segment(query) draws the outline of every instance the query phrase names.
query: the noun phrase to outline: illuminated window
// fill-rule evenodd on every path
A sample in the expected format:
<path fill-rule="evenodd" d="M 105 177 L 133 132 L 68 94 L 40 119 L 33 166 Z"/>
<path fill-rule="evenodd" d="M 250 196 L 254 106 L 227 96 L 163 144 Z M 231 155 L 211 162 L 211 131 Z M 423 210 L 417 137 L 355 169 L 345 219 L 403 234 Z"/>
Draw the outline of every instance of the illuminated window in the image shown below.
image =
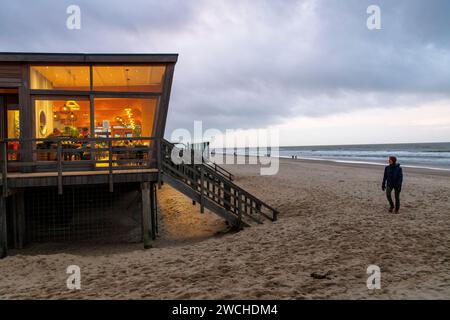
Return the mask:
<path fill-rule="evenodd" d="M 95 137 L 110 137 L 121 138 L 144 137 L 151 137 L 153 134 L 153 130 L 155 115 L 158 99 L 154 98 L 96 98 L 94 101 Z"/>
<path fill-rule="evenodd" d="M 32 66 L 30 69 L 30 79 L 31 89 L 61 90 L 73 90 L 86 91 L 90 90 L 90 70 L 89 66 Z"/>
<path fill-rule="evenodd" d="M 18 110 L 8 110 L 7 113 L 7 124 L 8 132 L 7 137 L 11 139 L 20 137 L 20 111 Z"/>
<path fill-rule="evenodd" d="M 58 137 L 61 136 L 78 138 L 79 137 L 89 137 L 90 127 L 90 105 L 89 101 L 79 100 L 35 100 L 35 108 L 36 138 Z"/>
<path fill-rule="evenodd" d="M 11 139 L 15 139 L 20 138 L 20 110 L 7 110 L 7 138 Z M 19 160 L 19 155 L 16 151 L 19 151 L 20 146 L 19 142 L 15 141 L 10 141 L 7 146 L 10 151 L 12 150 L 15 151 L 14 153 L 8 153 L 8 160 Z"/>
<path fill-rule="evenodd" d="M 165 66 L 93 66 L 93 90 L 98 91 L 131 91 L 154 92 L 162 92 L 162 87 L 163 79 L 165 72 Z"/>

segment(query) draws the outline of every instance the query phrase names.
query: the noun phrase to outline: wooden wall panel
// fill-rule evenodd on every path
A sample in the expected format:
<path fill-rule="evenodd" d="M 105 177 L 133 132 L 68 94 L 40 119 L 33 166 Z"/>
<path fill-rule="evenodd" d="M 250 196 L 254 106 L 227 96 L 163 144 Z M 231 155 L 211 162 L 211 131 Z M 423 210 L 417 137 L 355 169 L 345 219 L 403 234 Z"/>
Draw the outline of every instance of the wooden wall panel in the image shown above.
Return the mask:
<path fill-rule="evenodd" d="M 22 68 L 21 64 L 6 64 L 2 63 L 4 64 L 0 64 L 0 87 L 2 82 L 11 82 L 20 83 L 22 80 Z"/>

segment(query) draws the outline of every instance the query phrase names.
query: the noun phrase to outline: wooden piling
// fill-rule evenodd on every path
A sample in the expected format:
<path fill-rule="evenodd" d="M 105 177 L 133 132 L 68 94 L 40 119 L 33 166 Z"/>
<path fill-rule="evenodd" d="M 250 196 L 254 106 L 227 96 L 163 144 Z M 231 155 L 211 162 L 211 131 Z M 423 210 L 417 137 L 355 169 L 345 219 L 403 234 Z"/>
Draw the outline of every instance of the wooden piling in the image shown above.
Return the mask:
<path fill-rule="evenodd" d="M 151 201 L 151 197 L 150 182 L 142 182 L 141 185 L 142 209 L 142 236 L 145 250 L 152 247 L 151 240 L 151 214 L 152 208 Z"/>
<path fill-rule="evenodd" d="M 156 239 L 156 235 L 159 234 L 158 225 L 158 194 L 156 190 L 157 183 L 156 185 L 155 183 L 155 237 Z"/>
<path fill-rule="evenodd" d="M 22 249 L 26 243 L 26 236 L 25 227 L 26 229 L 25 220 L 25 206 L 24 191 L 17 191 L 13 197 L 13 206 L 12 204 L 13 209 L 14 231 L 14 247 L 18 249 Z"/>
<path fill-rule="evenodd" d="M 7 236 L 6 215 L 6 198 L 1 195 L 0 198 L 0 259 L 6 257 L 7 255 Z"/>
<path fill-rule="evenodd" d="M 156 197 L 156 190 L 154 182 L 150 183 L 150 206 L 151 210 L 150 214 L 151 228 L 151 236 L 152 240 L 156 240 L 156 229 L 157 221 L 156 212 L 157 208 Z"/>
<path fill-rule="evenodd" d="M 155 184 L 154 200 L 155 198 L 155 228 L 155 237 L 159 234 L 158 219 L 158 200 L 156 186 Z"/>

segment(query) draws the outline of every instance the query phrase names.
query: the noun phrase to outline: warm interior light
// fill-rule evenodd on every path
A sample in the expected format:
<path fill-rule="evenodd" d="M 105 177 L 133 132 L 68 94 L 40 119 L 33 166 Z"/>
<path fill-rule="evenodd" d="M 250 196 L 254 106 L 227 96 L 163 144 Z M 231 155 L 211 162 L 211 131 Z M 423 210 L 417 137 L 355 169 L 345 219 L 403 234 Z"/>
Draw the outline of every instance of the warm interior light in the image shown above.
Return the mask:
<path fill-rule="evenodd" d="M 65 102 L 65 107 L 67 107 L 71 110 L 80 110 L 80 106 L 79 105 L 76 101 L 70 100 Z"/>

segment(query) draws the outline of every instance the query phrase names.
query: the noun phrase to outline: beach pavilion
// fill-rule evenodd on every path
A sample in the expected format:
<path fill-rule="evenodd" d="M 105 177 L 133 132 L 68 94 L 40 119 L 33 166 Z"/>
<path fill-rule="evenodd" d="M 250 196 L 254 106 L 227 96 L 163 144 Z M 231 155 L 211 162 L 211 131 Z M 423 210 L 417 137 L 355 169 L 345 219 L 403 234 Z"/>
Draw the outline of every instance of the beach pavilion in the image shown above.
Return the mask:
<path fill-rule="evenodd" d="M 200 205 L 200 210 L 209 209 L 237 227 L 247 226 L 250 221 L 261 223 L 263 218 L 276 219 L 277 211 L 235 184 L 230 173 L 218 166 L 204 161 L 198 164 L 175 164 L 170 157 L 179 148 L 163 139 L 175 66 L 178 58 L 178 54 L 108 54 L 0 53 L 0 149 L 1 153 L 0 202 L 0 255 L 5 256 L 9 248 L 21 248 L 31 242 L 60 241 L 74 241 L 109 238 L 142 241 L 147 248 L 158 233 L 157 187 L 166 182 Z"/>

